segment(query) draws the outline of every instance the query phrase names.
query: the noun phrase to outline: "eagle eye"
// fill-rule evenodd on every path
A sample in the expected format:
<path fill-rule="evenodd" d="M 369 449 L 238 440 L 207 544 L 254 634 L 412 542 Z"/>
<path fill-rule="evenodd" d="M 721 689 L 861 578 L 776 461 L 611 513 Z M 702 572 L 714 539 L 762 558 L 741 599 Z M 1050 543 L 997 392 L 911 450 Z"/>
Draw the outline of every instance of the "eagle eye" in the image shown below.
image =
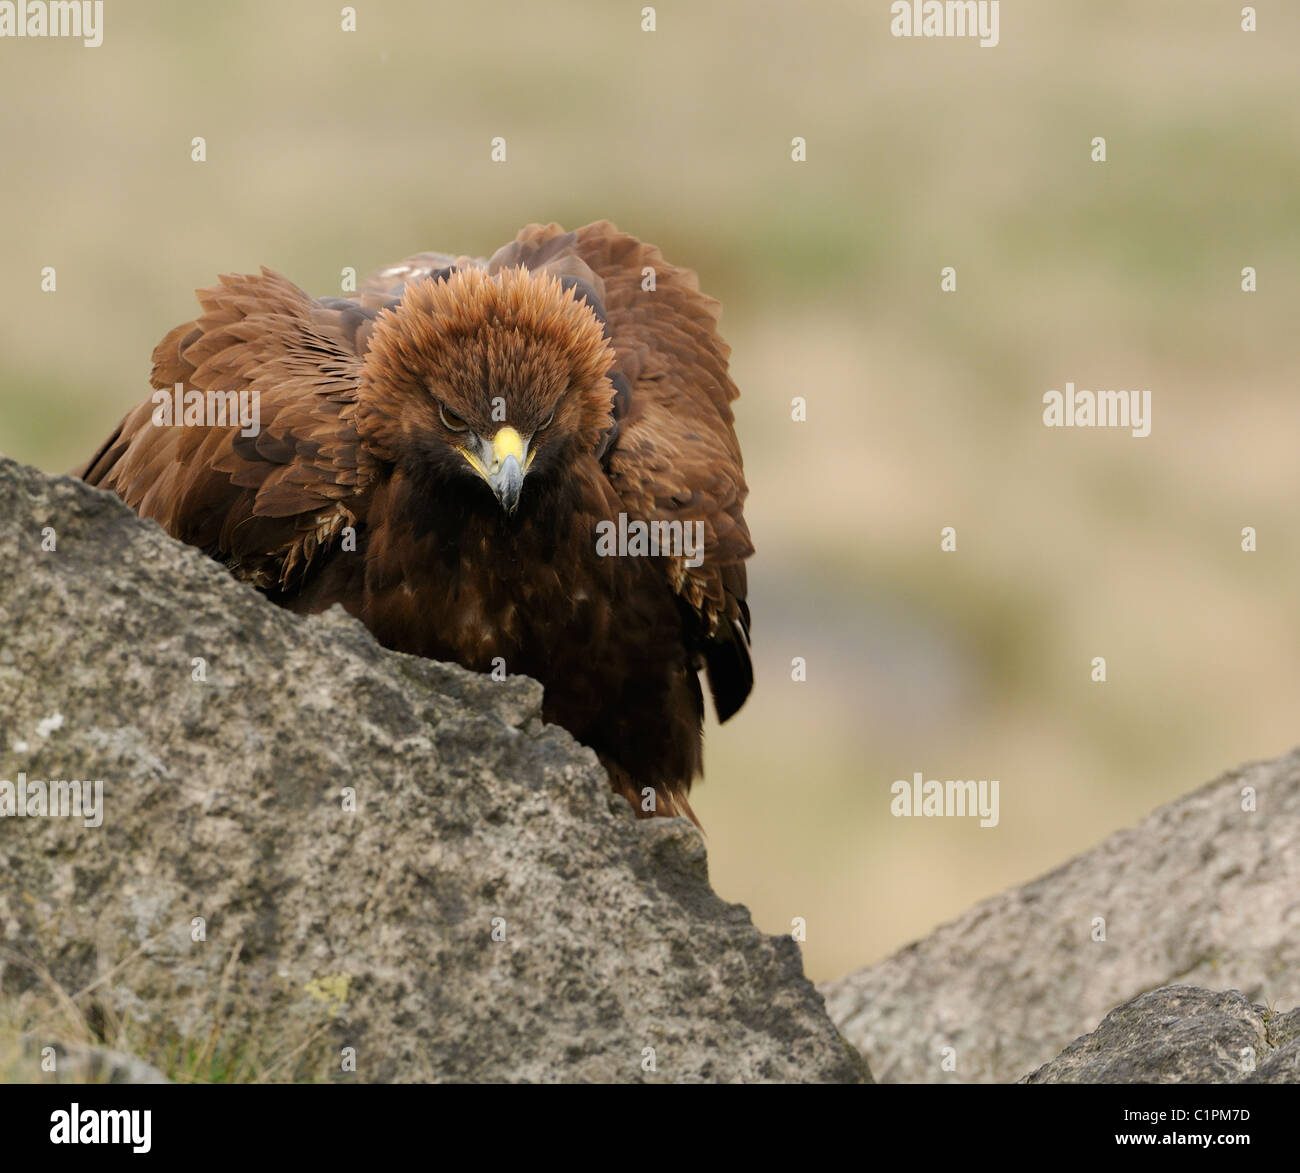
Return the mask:
<path fill-rule="evenodd" d="M 537 426 L 536 431 L 539 432 L 547 427 L 553 422 L 556 412 L 556 408 L 553 406 L 546 418 Z"/>
<path fill-rule="evenodd" d="M 468 424 L 462 419 L 440 402 L 439 407 L 439 415 L 442 423 L 450 430 L 456 432 L 462 432 L 468 430 Z"/>

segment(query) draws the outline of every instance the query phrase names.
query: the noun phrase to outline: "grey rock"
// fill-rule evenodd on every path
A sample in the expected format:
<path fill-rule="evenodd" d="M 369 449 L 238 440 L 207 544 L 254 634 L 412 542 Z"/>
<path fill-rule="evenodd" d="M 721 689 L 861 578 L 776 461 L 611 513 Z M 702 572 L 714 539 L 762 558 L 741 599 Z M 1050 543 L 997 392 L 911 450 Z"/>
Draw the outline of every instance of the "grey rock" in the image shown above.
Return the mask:
<path fill-rule="evenodd" d="M 0 1000 L 31 1014 L 44 998 L 138 1042 L 130 1050 L 178 1077 L 392 1081 L 869 1081 L 865 1064 L 835 1031 L 790 939 L 759 934 L 744 907 L 723 903 L 708 886 L 704 839 L 686 820 L 639 821 L 609 786 L 592 752 L 540 719 L 541 686 L 523 677 L 497 682 L 452 666 L 389 653 L 340 610 L 308 620 L 280 610 L 104 493 L 0 459 L 0 778 L 103 780 L 102 826 L 71 817 L 0 818 Z M 57 549 L 42 552 L 42 529 L 52 526 Z M 356 1073 L 341 1069 L 353 1048 Z"/>
<path fill-rule="evenodd" d="M 1300 1010 L 1281 1015 L 1249 1002 L 1238 991 L 1218 992 L 1187 986 L 1168 986 L 1145 994 L 1108 1013 L 1094 1032 L 1074 1041 L 1060 1055 L 1023 1079 L 1022 1083 L 1296 1083 L 1300 1046 Z"/>
<path fill-rule="evenodd" d="M 1039 879 L 989 899 L 882 962 L 821 986 L 832 1018 L 868 1059 L 881 1082 L 1010 1082 L 1045 1063 L 1072 1039 L 1093 1029 L 1111 1009 L 1157 987 L 1178 984 L 1240 990 L 1249 1001 L 1290 1009 L 1300 1002 L 1300 750 L 1275 761 L 1245 765 L 1163 808 Z M 943 1070 L 944 1048 L 951 1048 L 956 1070 Z M 1103 918 L 1105 940 L 1094 940 L 1096 918 Z"/>

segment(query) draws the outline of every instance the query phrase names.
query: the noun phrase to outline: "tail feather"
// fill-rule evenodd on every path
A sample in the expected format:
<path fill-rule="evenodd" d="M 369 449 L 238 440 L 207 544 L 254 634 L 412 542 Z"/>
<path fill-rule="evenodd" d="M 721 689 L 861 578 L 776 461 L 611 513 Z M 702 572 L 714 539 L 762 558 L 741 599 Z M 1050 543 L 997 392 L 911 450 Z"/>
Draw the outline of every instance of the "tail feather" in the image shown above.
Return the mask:
<path fill-rule="evenodd" d="M 653 788 L 655 801 L 653 810 L 643 810 L 643 785 L 638 784 L 624 768 L 611 760 L 606 755 L 598 753 L 598 757 L 608 773 L 613 791 L 626 799 L 632 807 L 638 818 L 663 817 L 667 818 L 686 817 L 703 832 L 703 827 L 688 801 L 685 790 L 669 789 L 657 786 Z"/>

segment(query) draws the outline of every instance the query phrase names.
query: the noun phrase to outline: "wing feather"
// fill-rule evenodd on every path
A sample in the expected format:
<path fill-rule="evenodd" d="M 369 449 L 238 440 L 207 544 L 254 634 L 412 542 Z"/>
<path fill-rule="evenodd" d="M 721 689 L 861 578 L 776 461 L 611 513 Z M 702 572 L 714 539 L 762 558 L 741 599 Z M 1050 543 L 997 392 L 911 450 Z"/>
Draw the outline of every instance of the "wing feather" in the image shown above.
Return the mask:
<path fill-rule="evenodd" d="M 152 398 L 133 409 L 93 459 L 76 473 L 91 484 L 114 491 L 142 515 L 158 522 L 172 535 L 224 560 L 239 576 L 263 588 L 286 589 L 300 581 L 321 549 L 346 525 L 355 524 L 360 501 L 378 471 L 359 443 L 353 420 L 361 360 L 378 307 L 314 300 L 282 276 L 265 269 L 258 275 L 221 277 L 218 285 L 197 292 L 202 316 L 169 332 L 154 351 L 151 384 L 160 391 L 243 392 L 256 398 L 259 427 L 246 435 L 238 422 L 211 426 L 155 426 Z"/>

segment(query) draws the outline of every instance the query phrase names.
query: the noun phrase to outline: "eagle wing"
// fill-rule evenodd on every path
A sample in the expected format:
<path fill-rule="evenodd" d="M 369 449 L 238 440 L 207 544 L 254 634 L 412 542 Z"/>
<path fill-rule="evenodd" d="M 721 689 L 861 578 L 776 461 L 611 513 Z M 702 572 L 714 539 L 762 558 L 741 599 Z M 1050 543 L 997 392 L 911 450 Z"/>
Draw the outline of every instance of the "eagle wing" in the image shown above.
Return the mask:
<path fill-rule="evenodd" d="M 353 421 L 361 361 L 383 298 L 314 300 L 282 276 L 263 268 L 260 275 L 222 276 L 218 285 L 197 292 L 202 316 L 170 331 L 154 350 L 151 384 L 161 392 L 244 393 L 255 397 L 260 426 L 247 436 L 237 419 L 218 426 L 155 425 L 155 402 L 148 399 L 128 414 L 96 455 L 75 474 L 92 484 L 114 491 L 142 516 L 158 521 L 171 535 L 221 559 L 240 577 L 264 589 L 288 589 L 300 582 L 315 557 L 360 511 L 359 503 L 378 471 L 360 444 Z"/>
<path fill-rule="evenodd" d="M 631 520 L 703 522 L 704 554 L 700 566 L 688 567 L 682 558 L 664 561 L 670 584 L 686 608 L 697 650 L 702 656 L 719 719 L 725 721 L 740 708 L 752 688 L 745 559 L 754 551 L 742 510 L 747 490 L 731 404 L 740 394 L 728 373 L 729 346 L 716 333 L 721 304 L 701 293 L 695 272 L 670 264 L 658 249 L 618 230 L 604 220 L 569 233 L 556 224 L 527 226 L 487 263 L 491 270 L 522 264 L 592 288 L 616 353 L 616 426 L 603 457 L 607 474 Z"/>

